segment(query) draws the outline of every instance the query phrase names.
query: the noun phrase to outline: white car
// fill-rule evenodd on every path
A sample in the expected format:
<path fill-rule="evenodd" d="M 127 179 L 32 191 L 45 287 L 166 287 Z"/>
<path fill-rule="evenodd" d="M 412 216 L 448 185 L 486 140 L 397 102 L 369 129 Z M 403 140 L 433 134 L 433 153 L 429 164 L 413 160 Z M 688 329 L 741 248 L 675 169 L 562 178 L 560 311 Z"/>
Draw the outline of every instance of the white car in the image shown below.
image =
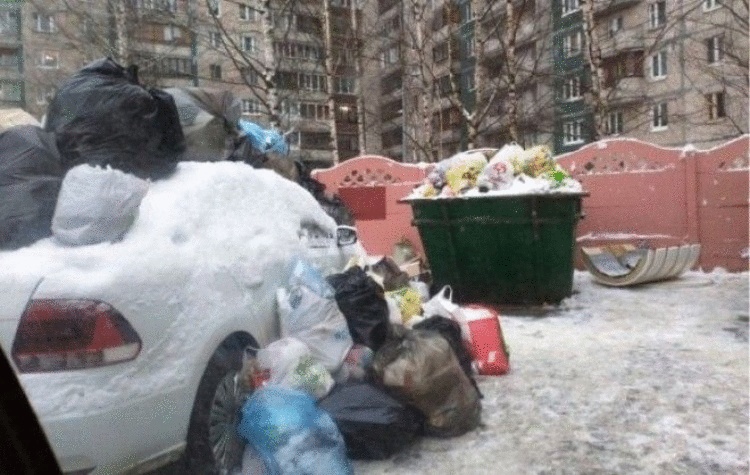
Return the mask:
<path fill-rule="evenodd" d="M 0 343 L 16 370 L 65 473 L 86 474 L 141 473 L 178 459 L 183 453 L 186 473 L 220 473 L 227 465 L 227 451 L 232 442 L 236 412 L 233 408 L 236 374 L 245 347 L 263 347 L 280 336 L 276 308 L 276 289 L 285 285 L 290 266 L 297 256 L 312 262 L 326 273 L 342 270 L 349 258 L 362 252 L 353 228 L 338 227 L 306 190 L 268 170 L 256 170 L 242 163 L 181 163 L 173 177 L 151 184 L 132 227 L 120 242 L 66 248 L 50 237 L 24 249 L 0 252 Z"/>

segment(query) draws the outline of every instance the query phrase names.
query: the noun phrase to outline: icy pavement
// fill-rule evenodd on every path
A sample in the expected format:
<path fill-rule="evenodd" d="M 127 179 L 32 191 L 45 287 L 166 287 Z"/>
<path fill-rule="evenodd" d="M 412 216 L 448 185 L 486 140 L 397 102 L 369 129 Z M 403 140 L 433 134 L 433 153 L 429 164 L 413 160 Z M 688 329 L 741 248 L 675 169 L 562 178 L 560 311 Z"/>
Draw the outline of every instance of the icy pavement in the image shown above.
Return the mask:
<path fill-rule="evenodd" d="M 607 288 L 594 283 L 586 272 L 575 272 L 574 296 L 549 309 L 506 309 L 500 319 L 510 351 L 511 373 L 501 377 L 479 377 L 479 384 L 483 394 L 483 427 L 454 439 L 424 438 L 387 461 L 355 462 L 356 474 L 619 474 L 748 474 L 748 274 L 690 272 L 673 281 L 648 284 L 635 288 Z"/>

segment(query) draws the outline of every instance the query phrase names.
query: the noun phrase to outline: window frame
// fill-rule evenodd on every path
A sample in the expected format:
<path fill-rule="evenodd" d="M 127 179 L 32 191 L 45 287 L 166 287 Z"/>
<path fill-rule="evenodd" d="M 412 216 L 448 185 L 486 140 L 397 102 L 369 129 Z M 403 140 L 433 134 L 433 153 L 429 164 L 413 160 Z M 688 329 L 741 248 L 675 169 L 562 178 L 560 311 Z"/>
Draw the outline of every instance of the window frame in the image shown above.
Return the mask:
<path fill-rule="evenodd" d="M 717 0 L 703 0 L 702 5 L 702 11 L 705 12 L 710 12 L 715 10 L 721 7 L 723 5 Z"/>
<path fill-rule="evenodd" d="M 725 53 L 724 48 L 724 34 L 717 34 L 706 39 L 707 55 L 708 64 L 713 65 L 721 63 L 723 61 Z"/>
<path fill-rule="evenodd" d="M 573 14 L 581 9 L 580 0 L 561 0 L 561 17 L 564 17 Z"/>
<path fill-rule="evenodd" d="M 240 21 L 248 22 L 252 22 L 256 21 L 257 17 L 257 11 L 252 6 L 245 4 L 238 4 L 239 11 L 238 16 Z"/>
<path fill-rule="evenodd" d="M 222 78 L 222 68 L 221 64 L 215 63 L 213 63 L 209 65 L 209 76 L 211 80 L 221 80 Z"/>
<path fill-rule="evenodd" d="M 608 32 L 609 38 L 614 38 L 618 33 L 624 29 L 624 20 L 623 16 L 618 16 L 610 19 L 608 26 Z M 616 28 L 612 27 L 616 25 Z"/>
<path fill-rule="evenodd" d="M 562 88 L 562 97 L 565 102 L 574 102 L 583 99 L 581 83 L 581 77 L 577 76 L 571 76 L 565 79 Z"/>
<path fill-rule="evenodd" d="M 36 66 L 40 69 L 46 69 L 50 70 L 55 69 L 59 69 L 60 65 L 60 53 L 56 51 L 41 50 L 37 59 L 38 61 Z M 45 55 L 48 55 L 55 58 L 55 62 L 54 66 L 52 66 L 45 64 Z"/>
<path fill-rule="evenodd" d="M 222 40 L 222 36 L 221 32 L 215 31 L 210 31 L 209 34 L 209 45 L 213 48 L 221 48 L 223 42 Z"/>
<path fill-rule="evenodd" d="M 583 33 L 580 29 L 566 35 L 563 39 L 563 58 L 570 58 L 575 57 L 583 53 Z M 577 49 L 574 53 L 572 49 L 574 43 L 577 44 Z M 575 41 L 573 40 L 575 37 Z"/>
<path fill-rule="evenodd" d="M 724 91 L 718 91 L 712 93 L 706 94 L 706 99 L 708 103 L 708 115 L 710 121 L 717 121 L 727 117 L 726 106 L 726 95 Z"/>
<path fill-rule="evenodd" d="M 668 71 L 667 62 L 668 64 L 667 54 L 667 50 L 661 50 L 654 54 L 649 57 L 650 61 L 649 72 L 651 80 L 663 80 L 667 77 Z M 657 74 L 659 75 L 655 74 L 657 68 L 659 70 Z"/>
<path fill-rule="evenodd" d="M 258 99 L 254 98 L 242 98 L 241 101 L 241 107 L 242 115 L 262 115 L 262 105 Z"/>
<path fill-rule="evenodd" d="M 658 0 L 660 1 L 655 1 L 648 4 L 649 29 L 657 29 L 663 27 L 667 22 L 667 13 L 666 4 L 667 2 L 663 0 Z M 663 9 L 663 15 L 661 15 L 661 9 Z"/>
<path fill-rule="evenodd" d="M 610 136 L 619 135 L 623 133 L 624 127 L 624 115 L 622 110 L 615 110 L 608 113 L 606 125 L 607 131 L 607 135 Z"/>
<path fill-rule="evenodd" d="M 52 14 L 46 14 L 38 12 L 34 12 L 33 16 L 35 27 L 34 31 L 38 33 L 52 34 L 56 32 L 56 25 L 55 16 Z M 44 18 L 48 19 L 47 23 L 48 29 L 43 29 L 42 26 L 43 25 L 42 20 Z"/>
<path fill-rule="evenodd" d="M 248 35 L 242 35 L 241 40 L 241 50 L 246 53 L 257 53 L 257 45 L 255 37 Z M 248 49 L 248 42 L 249 41 L 250 46 Z"/>
<path fill-rule="evenodd" d="M 668 117 L 668 101 L 663 101 L 654 104 L 651 109 L 651 132 L 658 132 L 663 131 L 668 129 L 669 122 Z"/>
<path fill-rule="evenodd" d="M 584 143 L 583 133 L 583 119 L 576 119 L 571 121 L 567 121 L 563 123 L 563 145 L 575 145 Z"/>

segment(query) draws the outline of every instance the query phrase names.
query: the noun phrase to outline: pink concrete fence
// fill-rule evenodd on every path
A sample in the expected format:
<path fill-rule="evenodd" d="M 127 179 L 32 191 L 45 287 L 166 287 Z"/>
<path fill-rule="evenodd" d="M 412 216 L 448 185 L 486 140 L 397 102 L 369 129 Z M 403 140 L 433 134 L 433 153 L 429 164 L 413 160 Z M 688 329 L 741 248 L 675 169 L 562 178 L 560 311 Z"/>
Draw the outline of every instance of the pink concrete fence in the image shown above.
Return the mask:
<path fill-rule="evenodd" d="M 631 139 L 614 139 L 590 144 L 577 151 L 557 157 L 558 162 L 576 178 L 590 194 L 583 202 L 584 218 L 577 227 L 579 246 L 625 243 L 658 247 L 697 242 L 702 245 L 701 257 L 697 265 L 705 270 L 719 266 L 734 271 L 748 270 L 748 160 L 750 137 L 744 136 L 710 150 L 668 149 Z M 426 167 L 400 163 L 380 156 L 364 156 L 350 160 L 330 169 L 314 171 L 313 176 L 326 185 L 327 192 L 338 194 L 353 211 L 363 245 L 370 254 L 389 255 L 397 241 L 406 237 L 423 253 L 417 231 L 411 224 L 411 206 L 397 203 L 425 178 Z M 580 258 L 575 265 L 581 268 Z"/>

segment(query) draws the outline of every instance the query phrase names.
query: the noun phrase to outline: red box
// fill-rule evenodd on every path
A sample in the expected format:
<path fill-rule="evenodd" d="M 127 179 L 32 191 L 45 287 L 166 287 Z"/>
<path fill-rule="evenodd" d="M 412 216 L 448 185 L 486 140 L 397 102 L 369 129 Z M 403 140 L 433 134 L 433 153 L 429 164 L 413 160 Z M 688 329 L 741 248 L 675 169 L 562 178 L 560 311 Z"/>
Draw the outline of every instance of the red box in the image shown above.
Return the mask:
<path fill-rule="evenodd" d="M 470 351 L 474 360 L 479 375 L 501 375 L 506 373 L 510 370 L 509 357 L 500 325 L 498 313 L 492 308 L 480 305 L 472 304 L 462 307 L 468 320 L 471 342 Z"/>

